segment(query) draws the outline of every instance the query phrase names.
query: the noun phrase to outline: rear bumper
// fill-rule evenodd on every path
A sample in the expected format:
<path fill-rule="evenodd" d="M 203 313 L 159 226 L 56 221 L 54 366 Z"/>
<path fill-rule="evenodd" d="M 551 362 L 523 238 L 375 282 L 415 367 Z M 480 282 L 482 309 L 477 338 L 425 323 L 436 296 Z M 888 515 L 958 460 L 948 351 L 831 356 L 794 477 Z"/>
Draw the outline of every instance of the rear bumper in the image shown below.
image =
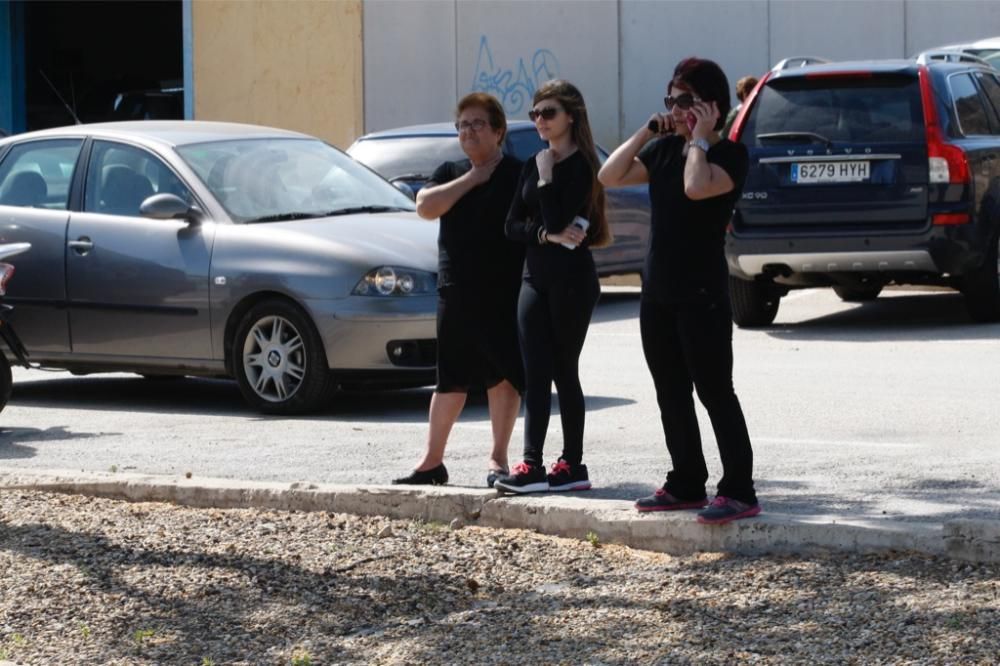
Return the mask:
<path fill-rule="evenodd" d="M 991 235 L 973 223 L 950 226 L 933 226 L 929 224 L 919 233 L 895 233 L 863 234 L 855 231 L 801 234 L 791 234 L 760 231 L 731 231 L 726 238 L 726 255 L 730 274 L 745 279 L 752 279 L 762 275 L 779 276 L 801 275 L 806 277 L 848 273 L 883 274 L 887 281 L 902 276 L 918 277 L 922 274 L 931 276 L 960 275 L 982 264 L 987 240 Z"/>

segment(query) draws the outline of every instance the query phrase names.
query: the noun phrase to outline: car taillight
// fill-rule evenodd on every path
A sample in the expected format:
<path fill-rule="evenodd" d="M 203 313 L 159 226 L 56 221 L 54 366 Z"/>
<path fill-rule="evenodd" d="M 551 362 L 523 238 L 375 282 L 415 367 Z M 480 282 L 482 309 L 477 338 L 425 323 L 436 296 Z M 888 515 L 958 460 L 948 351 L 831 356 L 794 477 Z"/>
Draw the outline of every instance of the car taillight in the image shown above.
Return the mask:
<path fill-rule="evenodd" d="M 13 275 L 15 271 L 15 267 L 13 265 L 5 263 L 0 263 L 0 296 L 6 295 L 6 286 L 9 280 Z"/>
<path fill-rule="evenodd" d="M 738 141 L 748 118 L 756 98 L 763 87 L 771 76 L 771 72 L 769 72 L 761 78 L 744 101 L 730 131 L 728 138 L 733 141 Z"/>
<path fill-rule="evenodd" d="M 924 116 L 926 141 L 928 153 L 929 183 L 936 184 L 967 184 L 971 182 L 971 176 L 966 155 L 961 148 L 945 141 L 934 102 L 932 85 L 929 72 L 926 66 L 919 66 L 919 78 Z"/>

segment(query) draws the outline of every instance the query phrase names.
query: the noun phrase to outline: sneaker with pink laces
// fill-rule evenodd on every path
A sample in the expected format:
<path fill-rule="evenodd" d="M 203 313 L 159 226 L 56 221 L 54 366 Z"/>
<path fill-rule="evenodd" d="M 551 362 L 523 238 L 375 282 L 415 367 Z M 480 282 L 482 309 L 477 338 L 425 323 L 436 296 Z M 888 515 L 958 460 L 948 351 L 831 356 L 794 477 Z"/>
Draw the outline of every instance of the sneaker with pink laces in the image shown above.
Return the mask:
<path fill-rule="evenodd" d="M 551 471 L 547 476 L 550 491 L 563 491 L 586 490 L 591 488 L 586 465 L 582 464 L 573 465 L 560 458 L 556 463 L 551 466 Z"/>
<path fill-rule="evenodd" d="M 542 492 L 550 490 L 544 467 L 540 465 L 534 465 L 527 462 L 520 462 L 512 467 L 511 474 L 502 476 L 494 481 L 494 489 L 508 493 L 520 493 Z"/>
<path fill-rule="evenodd" d="M 761 507 L 759 503 L 751 504 L 723 496 L 716 496 L 709 507 L 698 513 L 697 522 L 704 524 L 725 524 L 735 520 L 755 516 L 761 513 Z"/>
<path fill-rule="evenodd" d="M 680 499 L 675 497 L 664 488 L 658 488 L 653 495 L 638 499 L 635 503 L 635 508 L 641 512 L 678 510 L 701 509 L 708 505 L 708 499 L 705 497 L 695 500 Z"/>

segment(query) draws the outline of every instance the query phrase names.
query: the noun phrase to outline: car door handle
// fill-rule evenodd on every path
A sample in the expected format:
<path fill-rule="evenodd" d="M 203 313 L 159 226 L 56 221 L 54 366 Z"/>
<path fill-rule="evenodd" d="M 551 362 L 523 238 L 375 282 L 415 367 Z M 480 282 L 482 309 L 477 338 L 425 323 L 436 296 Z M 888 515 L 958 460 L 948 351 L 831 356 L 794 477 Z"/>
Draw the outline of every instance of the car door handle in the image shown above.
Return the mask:
<path fill-rule="evenodd" d="M 69 247 L 79 254 L 85 254 L 93 248 L 93 243 L 90 238 L 84 236 L 76 240 L 67 242 Z"/>

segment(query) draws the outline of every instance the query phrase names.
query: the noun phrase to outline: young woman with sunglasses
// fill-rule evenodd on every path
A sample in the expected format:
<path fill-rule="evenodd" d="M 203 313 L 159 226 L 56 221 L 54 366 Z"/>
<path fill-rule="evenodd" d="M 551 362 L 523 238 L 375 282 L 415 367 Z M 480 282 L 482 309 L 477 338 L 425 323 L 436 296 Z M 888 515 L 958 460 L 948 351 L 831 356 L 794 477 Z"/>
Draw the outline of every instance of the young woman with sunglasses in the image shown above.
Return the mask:
<path fill-rule="evenodd" d="M 392 481 L 398 484 L 444 484 L 449 479 L 443 458 L 448 437 L 465 404 L 468 391 L 474 387 L 486 388 L 493 435 L 493 446 L 487 470 L 487 485 L 491 486 L 497 476 L 508 473 L 507 449 L 520 407 L 520 393 L 523 388 L 523 368 L 518 344 L 517 305 L 525 247 L 506 238 L 504 231 L 506 216 L 523 164 L 500 150 L 506 133 L 506 119 L 500 102 L 486 93 L 472 93 L 460 100 L 456 113 L 457 138 L 468 159 L 441 164 L 417 195 L 417 213 L 425 219 L 440 219 L 437 332 L 437 386 L 431 400 L 425 456 L 410 475 Z"/>
<path fill-rule="evenodd" d="M 640 330 L 645 357 L 655 385 L 666 442 L 673 466 L 662 488 L 635 503 L 640 512 L 699 508 L 698 522 L 720 524 L 760 513 L 752 476 L 753 455 L 745 419 L 732 383 L 732 323 L 728 292 L 728 272 L 724 252 L 724 236 L 748 170 L 747 148 L 721 137 L 718 132 L 730 107 L 728 80 L 713 61 L 691 58 L 678 63 L 664 99 L 668 114 L 655 114 L 607 159 L 598 176 L 606 187 L 648 183 L 652 205 L 650 245 L 645 266 L 640 311 Z M 716 497 L 709 507 L 705 487 L 708 477 L 692 392 L 693 387 L 708 412 L 720 451 L 723 470 Z"/>
<path fill-rule="evenodd" d="M 577 366 L 600 287 L 590 248 L 610 244 L 611 236 L 605 215 L 604 191 L 597 179 L 599 163 L 581 91 L 566 81 L 554 80 L 537 89 L 529 115 L 542 139 L 550 145 L 525 163 L 506 222 L 507 237 L 526 245 L 526 260 L 518 304 L 518 323 L 525 373 L 525 426 L 524 461 L 514 467 L 511 474 L 496 480 L 495 488 L 512 493 L 590 489 L 587 467 L 582 463 L 585 404 Z M 564 441 L 562 454 L 547 475 L 544 467 L 543 448 L 551 413 L 551 388 L 554 380 L 558 394 Z"/>

